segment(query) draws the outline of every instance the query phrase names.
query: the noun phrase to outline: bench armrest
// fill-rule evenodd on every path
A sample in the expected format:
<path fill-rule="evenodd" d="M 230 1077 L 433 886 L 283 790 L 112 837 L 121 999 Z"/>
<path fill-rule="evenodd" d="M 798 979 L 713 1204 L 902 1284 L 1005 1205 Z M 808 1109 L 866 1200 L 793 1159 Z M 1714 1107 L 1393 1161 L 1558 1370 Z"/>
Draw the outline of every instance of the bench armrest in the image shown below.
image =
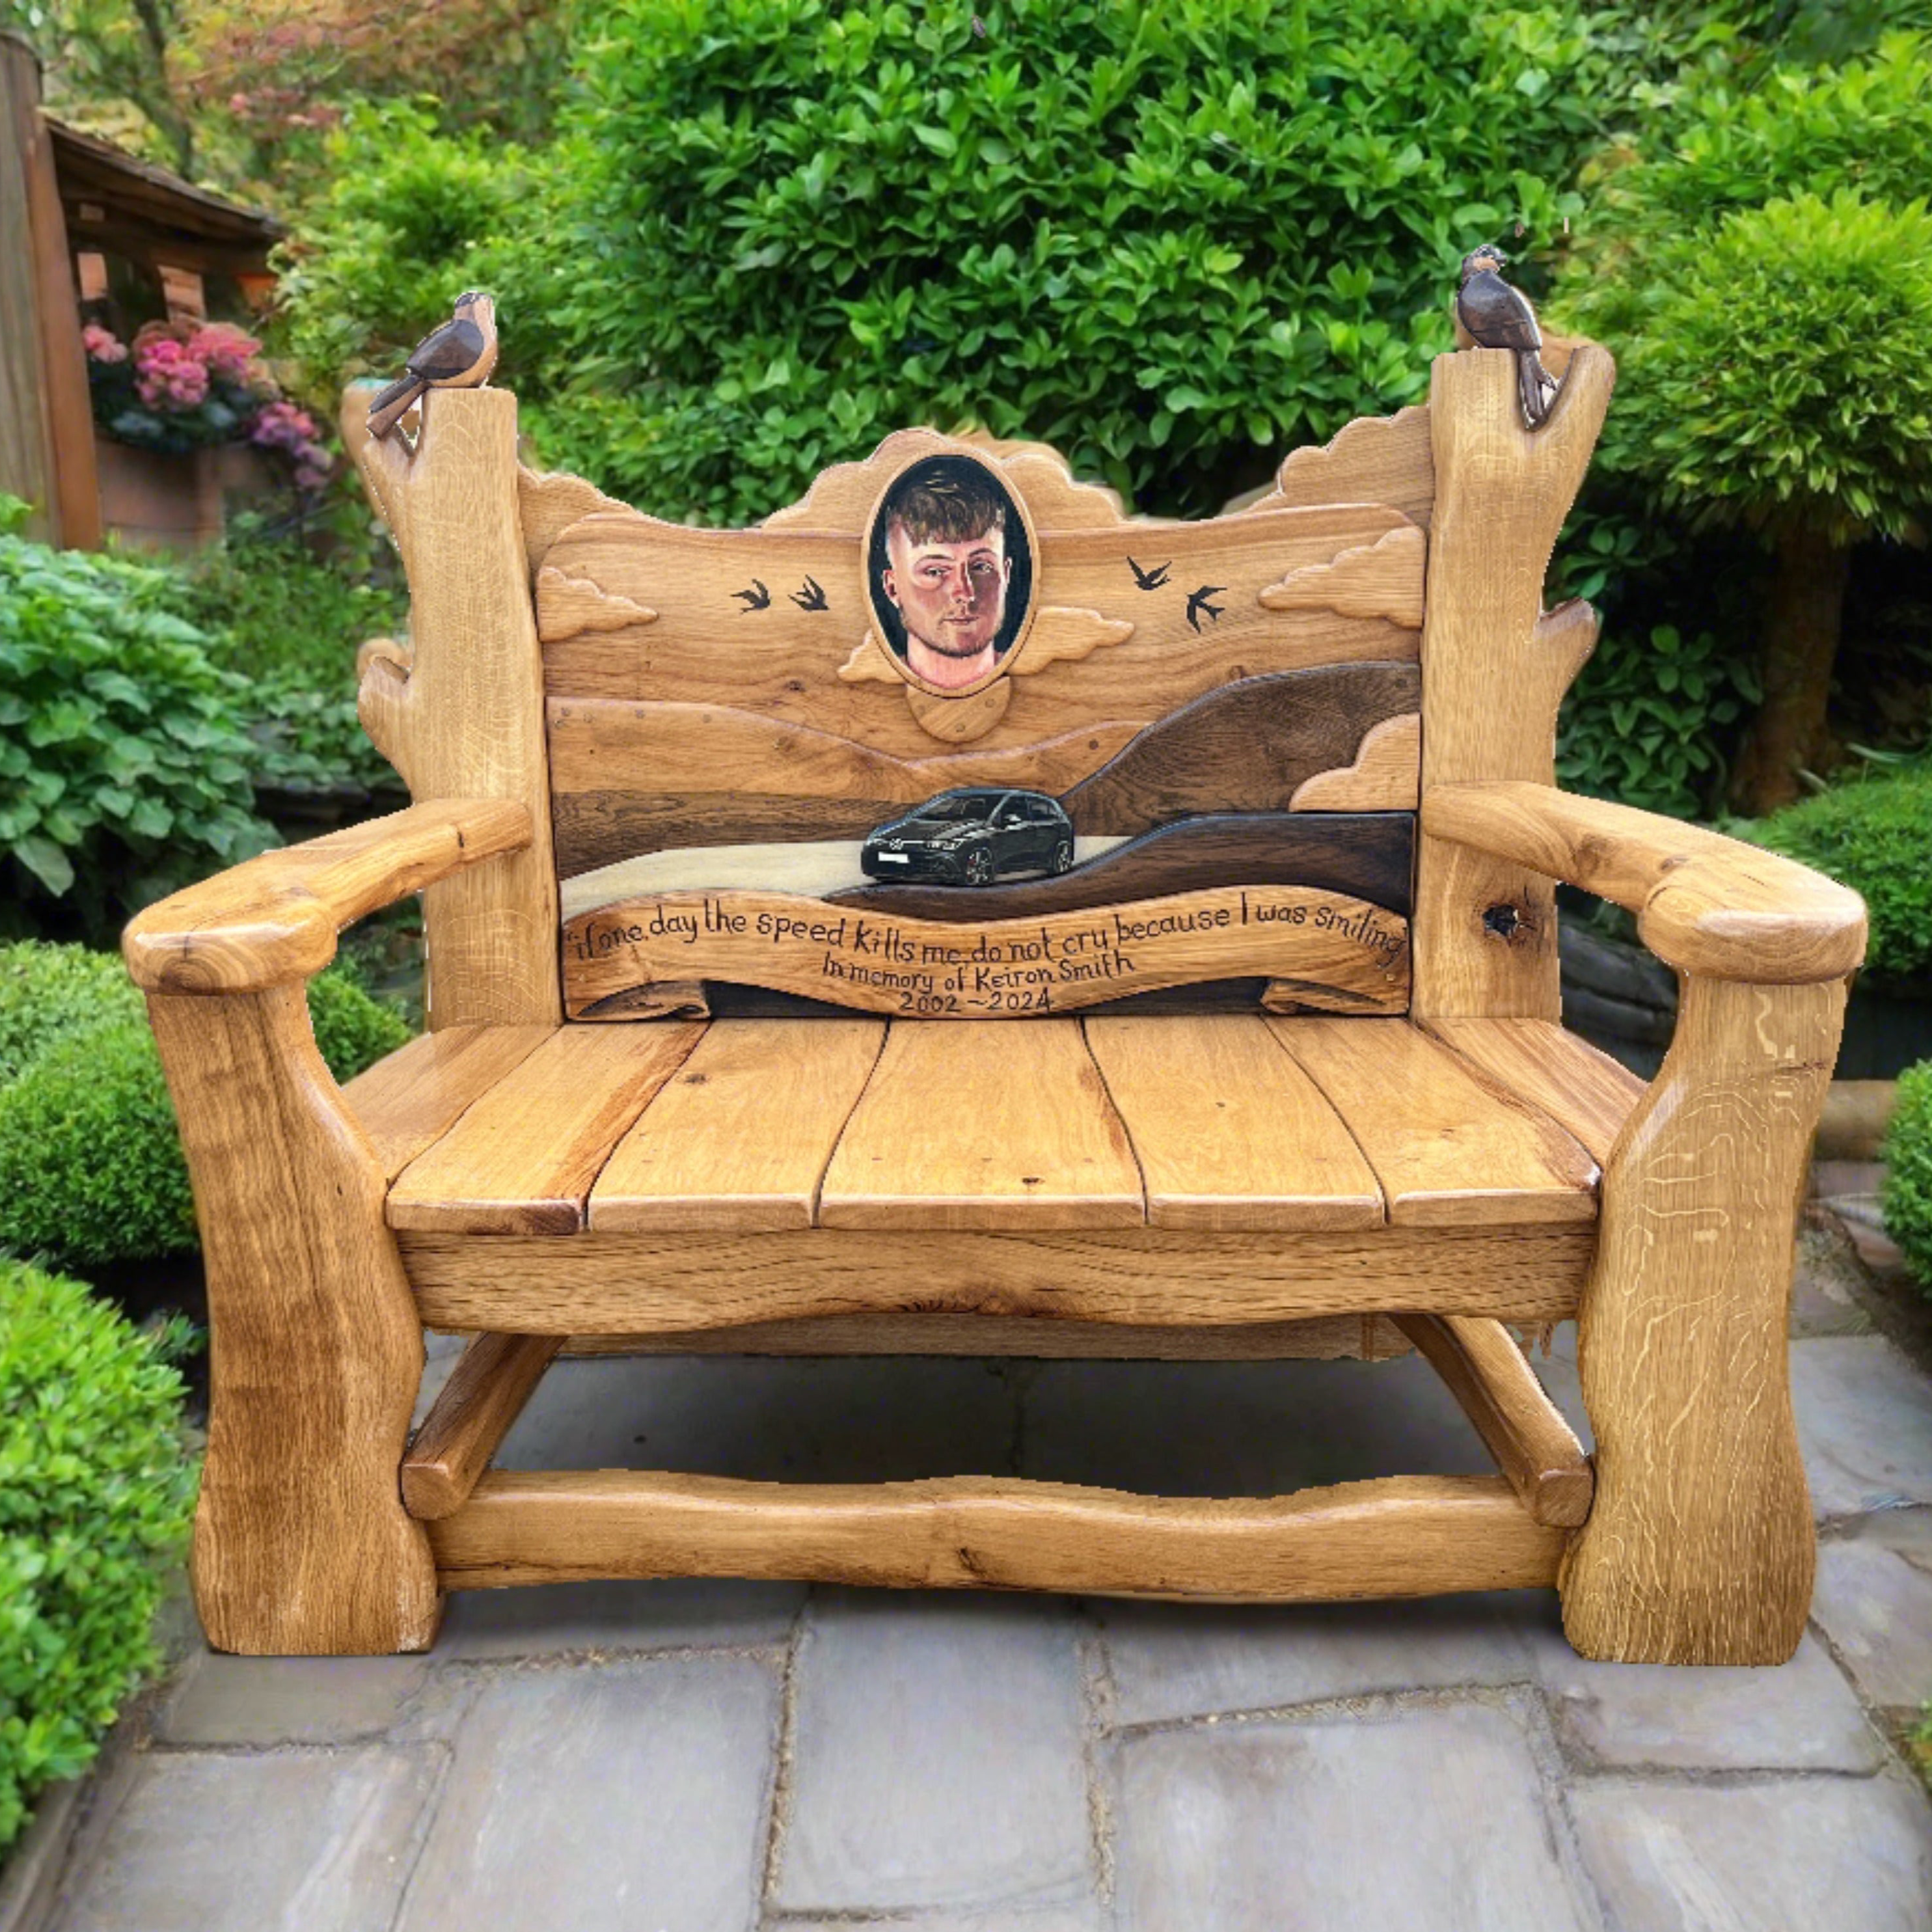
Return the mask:
<path fill-rule="evenodd" d="M 147 992 L 182 994 L 256 992 L 308 979 L 331 962 L 343 928 L 472 863 L 530 844 L 533 826 L 526 806 L 500 800 L 428 802 L 256 858 L 170 896 L 137 914 L 123 933 L 123 955 L 134 981 Z"/>
<path fill-rule="evenodd" d="M 1798 862 L 1736 839 L 1643 811 L 1522 782 L 1454 782 L 1430 787 L 1422 800 L 1422 827 L 1430 835 L 1473 848 L 1598 894 L 1636 914 L 1642 941 L 1664 962 L 1685 973 L 1738 982 L 1792 986 L 1842 979 L 1863 961 L 1867 935 L 1866 908 L 1858 894 Z"/>

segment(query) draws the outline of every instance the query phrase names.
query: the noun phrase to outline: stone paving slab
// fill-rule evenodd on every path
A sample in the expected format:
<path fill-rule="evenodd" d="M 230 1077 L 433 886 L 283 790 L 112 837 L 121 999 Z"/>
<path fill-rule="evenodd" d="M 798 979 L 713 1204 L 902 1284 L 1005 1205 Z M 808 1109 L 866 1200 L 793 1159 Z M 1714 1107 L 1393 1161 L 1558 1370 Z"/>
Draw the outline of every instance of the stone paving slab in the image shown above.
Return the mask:
<path fill-rule="evenodd" d="M 1932 1696 L 1932 1511 L 1891 1511 L 1863 1520 L 1855 1534 L 1828 1540 L 1821 1546 L 1812 1614 L 1864 1696 L 1880 1708 L 1916 1709 Z"/>
<path fill-rule="evenodd" d="M 442 1767 L 434 1752 L 368 1749 L 271 1756 L 160 1753 L 148 1756 L 56 1923 L 58 1932 L 365 1932 L 389 1925 L 420 1841 L 422 1822 Z"/>
<path fill-rule="evenodd" d="M 766 1932 L 1102 1932 L 1106 1922 L 1102 1908 L 1096 1902 L 1076 1908 L 1048 1907 L 1040 1910 L 1018 1906 L 960 1916 L 948 1912 L 935 1916 L 922 1913 L 914 1917 L 863 1916 L 783 1918 L 766 1922 Z"/>
<path fill-rule="evenodd" d="M 1585 1859 L 1602 1900 L 1610 1932 L 1922 1932 L 1932 1922 L 1932 1810 L 1901 1777 L 1863 1780 L 1832 1778 L 1783 1780 L 1731 1788 L 1612 1781 L 1583 1785 L 1570 1799 Z"/>
<path fill-rule="evenodd" d="M 178 1744 L 233 1745 L 341 1743 L 386 1733 L 424 1684 L 430 1666 L 424 1657 L 262 1658 L 218 1654 L 203 1649 L 190 1661 L 160 1712 L 155 1732 L 166 1742 Z"/>
<path fill-rule="evenodd" d="M 1226 1608 L 1121 1602 L 1096 1603 L 1093 1609 L 1112 1670 L 1112 1720 L 1125 1726 L 1214 1714 L 1263 1711 L 1404 1689 L 1529 1682 L 1538 1675 L 1531 1632 L 1557 1628 L 1555 1592 L 1505 1592 L 1390 1603 Z"/>
<path fill-rule="evenodd" d="M 1891 1343 L 1878 1336 L 1811 1339 L 1793 1342 L 1791 1350 L 1793 1399 L 1815 1514 L 1821 1520 L 1897 1507 L 1902 1503 L 1932 1503 L 1932 1405 L 1926 1382 Z"/>
<path fill-rule="evenodd" d="M 1056 1600 L 839 1591 L 811 1605 L 796 1657 L 787 1814 L 776 1864 L 773 1904 L 783 1912 L 974 1910 L 1020 1903 L 1072 1904 L 1093 1880 L 1078 1623 Z"/>
<path fill-rule="evenodd" d="M 807 1597 L 805 1585 L 722 1579 L 670 1579 L 646 1582 L 614 1581 L 458 1592 L 452 1595 L 434 1654 L 442 1661 L 500 1660 L 585 1653 L 604 1656 L 681 1648 L 748 1648 L 776 1645 L 787 1640 Z"/>
<path fill-rule="evenodd" d="M 479 1694 L 454 1739 L 454 1762 L 400 1921 L 399 1932 L 465 1932 L 495 1926 L 526 1932 L 749 1932 L 756 1923 L 781 1698 L 776 1670 L 748 1659 L 677 1659 L 566 1672 L 503 1673 Z"/>
<path fill-rule="evenodd" d="M 1568 1750 L 1594 1766 L 1713 1770 L 1799 1770 L 1871 1772 L 1888 1760 L 1888 1752 L 1826 1650 L 1808 1634 L 1789 1664 L 1766 1668 L 1706 1668 L 1589 1662 L 1580 1658 L 1558 1635 L 1540 1650 L 1541 1673 L 1559 1739 Z"/>
<path fill-rule="evenodd" d="M 1524 1714 L 1516 1708 L 1467 1705 L 1310 1721 L 1241 1722 L 1139 1735 L 1116 1747 L 1112 1808 L 1117 1834 L 1118 1924 L 1122 1932 L 1328 1932 L 1356 1927 L 1436 1932 L 1594 1932 L 1594 1918 L 1576 1903 Z"/>

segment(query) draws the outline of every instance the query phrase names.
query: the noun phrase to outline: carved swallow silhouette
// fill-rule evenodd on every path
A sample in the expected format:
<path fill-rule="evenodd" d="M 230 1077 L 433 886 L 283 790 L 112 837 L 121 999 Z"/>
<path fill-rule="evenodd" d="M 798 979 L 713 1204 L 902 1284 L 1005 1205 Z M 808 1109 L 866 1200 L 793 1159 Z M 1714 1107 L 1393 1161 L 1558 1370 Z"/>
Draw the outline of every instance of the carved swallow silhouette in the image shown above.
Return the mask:
<path fill-rule="evenodd" d="M 1217 622 L 1225 608 L 1214 604 L 1208 600 L 1224 590 L 1226 587 L 1204 584 L 1189 596 L 1186 608 L 1186 615 L 1191 628 L 1198 633 L 1201 628 L 1199 617 L 1204 614 Z"/>
<path fill-rule="evenodd" d="M 814 579 L 807 575 L 801 590 L 790 593 L 790 600 L 803 611 L 824 611 L 829 608 L 824 591 Z"/>
<path fill-rule="evenodd" d="M 1167 580 L 1172 563 L 1165 563 L 1144 571 L 1130 555 L 1126 558 L 1138 588 L 1144 591 L 1151 591 L 1163 586 Z"/>
<path fill-rule="evenodd" d="M 771 602 L 770 594 L 761 580 L 753 579 L 751 588 L 731 593 L 734 596 L 743 601 L 746 613 L 766 609 Z"/>

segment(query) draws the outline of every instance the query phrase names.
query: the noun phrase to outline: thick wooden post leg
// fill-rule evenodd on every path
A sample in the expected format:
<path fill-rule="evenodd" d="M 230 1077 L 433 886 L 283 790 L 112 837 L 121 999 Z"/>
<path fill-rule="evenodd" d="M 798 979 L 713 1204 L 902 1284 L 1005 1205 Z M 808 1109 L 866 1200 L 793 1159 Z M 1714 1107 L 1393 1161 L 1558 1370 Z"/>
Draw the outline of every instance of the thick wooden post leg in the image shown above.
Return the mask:
<path fill-rule="evenodd" d="M 1725 982 L 1686 978 L 1677 1031 L 1664 1067 L 1606 1162 L 1599 1256 L 1579 1313 L 1582 1388 L 1597 1437 L 1597 1486 L 1592 1513 L 1567 1557 L 1559 1582 L 1566 1634 L 1584 1656 L 1618 1660 L 1741 1665 L 1781 1663 L 1796 1650 L 1808 1614 L 1815 1566 L 1815 1537 L 1790 1401 L 1787 1332 L 1796 1219 L 1808 1151 L 1834 1058 L 1846 991 L 1841 982 L 1778 987 Z"/>
<path fill-rule="evenodd" d="M 188 1157 L 207 1266 L 213 1370 L 209 1437 L 196 1523 L 193 1563 L 195 1598 L 209 1642 L 218 1649 L 250 1654 L 365 1654 L 424 1649 L 434 1640 L 441 1604 L 426 1533 L 404 1510 L 398 1472 L 424 1358 L 420 1322 L 383 1213 L 383 1174 L 316 1051 L 299 985 L 248 994 L 148 996 L 150 1010 Z"/>

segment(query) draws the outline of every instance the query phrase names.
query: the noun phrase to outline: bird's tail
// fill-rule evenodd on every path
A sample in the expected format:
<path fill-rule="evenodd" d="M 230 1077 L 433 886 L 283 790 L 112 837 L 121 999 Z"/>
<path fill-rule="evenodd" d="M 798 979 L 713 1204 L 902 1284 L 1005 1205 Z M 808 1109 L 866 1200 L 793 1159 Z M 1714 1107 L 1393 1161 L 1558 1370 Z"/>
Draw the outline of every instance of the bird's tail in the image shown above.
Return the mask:
<path fill-rule="evenodd" d="M 1517 368 L 1520 404 L 1526 424 L 1533 429 L 1546 418 L 1558 386 L 1556 380 L 1544 368 L 1536 350 L 1526 348 L 1517 352 Z"/>
<path fill-rule="evenodd" d="M 406 375 L 381 390 L 371 400 L 368 416 L 369 433 L 378 437 L 386 434 L 424 393 L 428 386 L 413 376 Z"/>

